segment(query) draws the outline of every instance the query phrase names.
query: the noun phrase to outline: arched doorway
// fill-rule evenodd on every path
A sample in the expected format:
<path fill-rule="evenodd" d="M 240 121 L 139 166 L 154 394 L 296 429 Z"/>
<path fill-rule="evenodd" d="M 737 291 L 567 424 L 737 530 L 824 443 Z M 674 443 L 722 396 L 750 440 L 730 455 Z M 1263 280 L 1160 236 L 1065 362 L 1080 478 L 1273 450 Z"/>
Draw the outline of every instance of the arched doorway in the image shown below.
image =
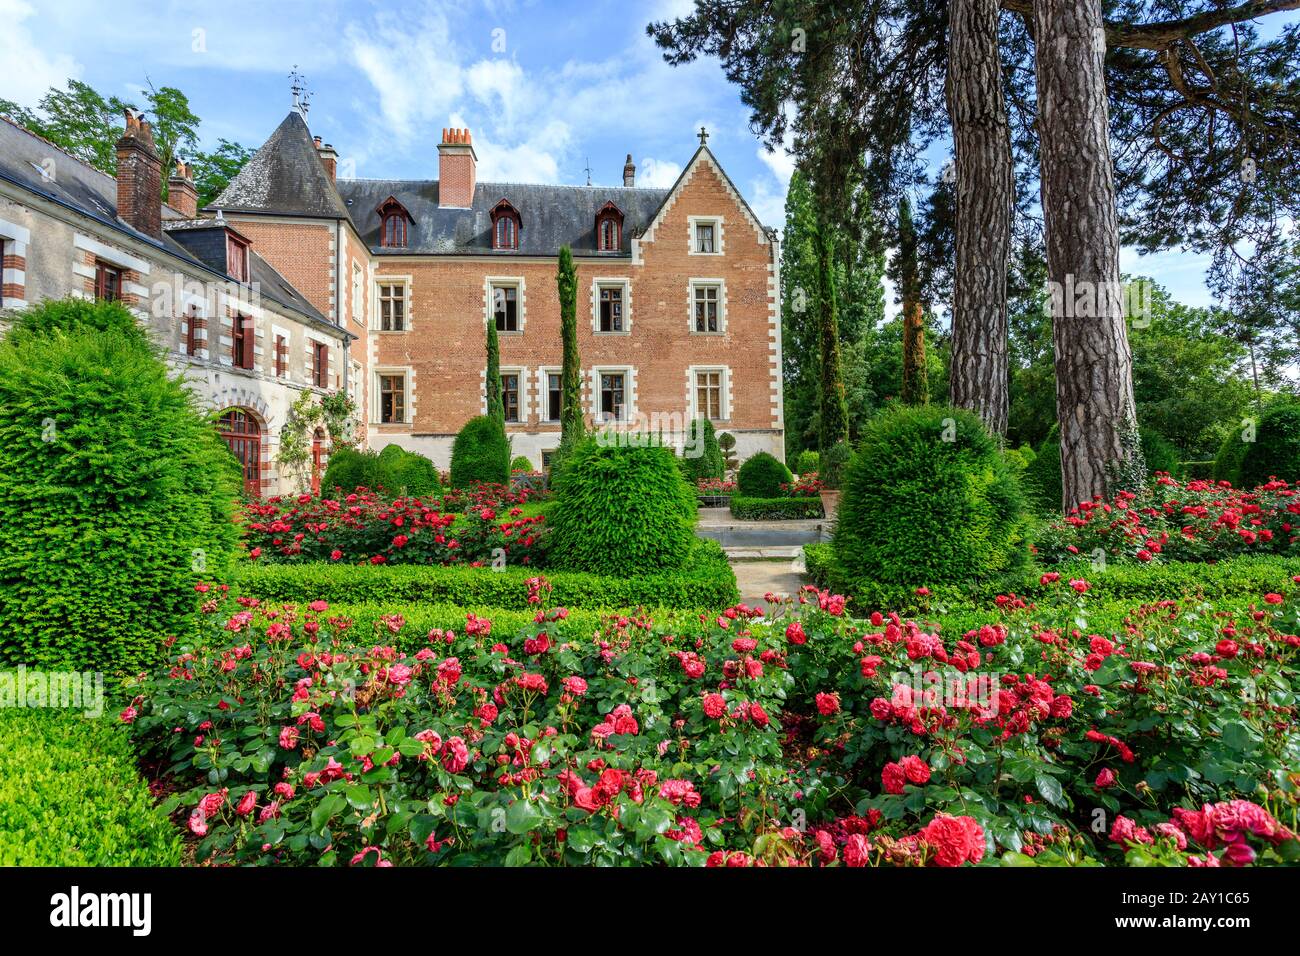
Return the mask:
<path fill-rule="evenodd" d="M 245 492 L 258 497 L 261 493 L 262 441 L 260 426 L 252 414 L 243 408 L 232 408 L 222 413 L 217 422 L 219 433 L 241 464 Z"/>
<path fill-rule="evenodd" d="M 311 454 L 312 458 L 311 487 L 313 495 L 319 496 L 321 487 L 321 479 L 323 471 L 324 449 L 324 431 L 318 426 L 313 433 Z"/>

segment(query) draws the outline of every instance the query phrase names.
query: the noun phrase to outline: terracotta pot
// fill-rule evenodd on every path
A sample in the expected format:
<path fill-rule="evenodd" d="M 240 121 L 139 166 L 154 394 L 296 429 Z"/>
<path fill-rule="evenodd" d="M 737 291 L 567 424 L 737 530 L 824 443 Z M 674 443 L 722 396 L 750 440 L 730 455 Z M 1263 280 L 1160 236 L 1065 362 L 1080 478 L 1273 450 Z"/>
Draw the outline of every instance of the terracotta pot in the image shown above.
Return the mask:
<path fill-rule="evenodd" d="M 838 489 L 834 490 L 823 489 L 820 493 L 826 520 L 829 521 L 834 520 L 838 507 L 841 493 Z"/>

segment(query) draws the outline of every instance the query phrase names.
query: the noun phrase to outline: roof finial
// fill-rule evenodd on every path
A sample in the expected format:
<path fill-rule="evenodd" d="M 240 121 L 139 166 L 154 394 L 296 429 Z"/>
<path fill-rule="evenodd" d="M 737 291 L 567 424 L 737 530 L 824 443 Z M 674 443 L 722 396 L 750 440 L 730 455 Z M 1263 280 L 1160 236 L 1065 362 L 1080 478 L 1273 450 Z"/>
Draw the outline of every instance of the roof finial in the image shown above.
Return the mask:
<path fill-rule="evenodd" d="M 308 113 L 311 94 L 307 90 L 304 76 L 298 70 L 296 63 L 288 76 L 291 81 L 290 89 L 292 94 L 293 103 L 292 108 L 299 112 L 305 120 Z"/>
<path fill-rule="evenodd" d="M 701 147 L 705 146 L 710 135 L 705 127 L 701 126 L 698 136 L 700 141 Z"/>
<path fill-rule="evenodd" d="M 587 163 L 585 168 L 586 176 L 586 184 L 589 188 L 592 184 L 591 175 L 591 169 L 589 160 L 588 156 Z"/>

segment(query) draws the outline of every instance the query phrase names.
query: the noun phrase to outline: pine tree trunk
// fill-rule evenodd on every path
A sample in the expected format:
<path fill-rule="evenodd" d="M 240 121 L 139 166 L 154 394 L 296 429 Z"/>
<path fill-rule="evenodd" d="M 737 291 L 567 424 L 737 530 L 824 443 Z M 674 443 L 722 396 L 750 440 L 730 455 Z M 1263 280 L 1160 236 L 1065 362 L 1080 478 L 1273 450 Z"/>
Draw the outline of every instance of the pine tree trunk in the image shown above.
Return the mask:
<path fill-rule="evenodd" d="M 1013 173 L 1008 119 L 1004 102 L 998 42 L 999 0 L 951 0 L 949 7 L 949 55 L 947 97 L 955 147 L 956 227 L 956 263 L 953 292 L 950 391 L 952 405 L 977 412 L 994 435 L 1005 435 L 1008 413 L 1008 346 L 1006 294 L 1013 202 Z"/>
<path fill-rule="evenodd" d="M 909 201 L 905 196 L 899 204 L 899 234 L 898 238 L 899 274 L 903 305 L 903 363 L 901 399 L 907 405 L 923 405 L 929 403 L 928 378 L 925 357 L 925 339 L 924 312 L 920 299 L 920 286 L 917 258 L 917 242 Z"/>
<path fill-rule="evenodd" d="M 1117 205 L 1108 135 L 1108 110 L 1104 66 L 1105 40 L 1100 0 L 1036 0 L 1034 7 L 1041 181 L 1053 326 L 1064 509 L 1131 484 L 1133 474 L 1144 470 L 1137 439 L 1131 353 L 1128 341 L 1120 285 Z"/>

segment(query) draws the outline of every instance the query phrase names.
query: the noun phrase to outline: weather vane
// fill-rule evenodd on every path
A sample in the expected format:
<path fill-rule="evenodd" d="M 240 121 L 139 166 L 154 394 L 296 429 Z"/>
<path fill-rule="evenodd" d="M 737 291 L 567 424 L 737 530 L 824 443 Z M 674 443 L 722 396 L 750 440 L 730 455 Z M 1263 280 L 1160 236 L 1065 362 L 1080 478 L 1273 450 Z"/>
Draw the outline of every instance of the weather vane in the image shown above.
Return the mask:
<path fill-rule="evenodd" d="M 299 111 L 305 119 L 308 112 L 311 94 L 307 90 L 304 76 L 298 70 L 296 63 L 288 76 L 291 81 L 290 87 L 293 99 L 293 108 Z"/>

